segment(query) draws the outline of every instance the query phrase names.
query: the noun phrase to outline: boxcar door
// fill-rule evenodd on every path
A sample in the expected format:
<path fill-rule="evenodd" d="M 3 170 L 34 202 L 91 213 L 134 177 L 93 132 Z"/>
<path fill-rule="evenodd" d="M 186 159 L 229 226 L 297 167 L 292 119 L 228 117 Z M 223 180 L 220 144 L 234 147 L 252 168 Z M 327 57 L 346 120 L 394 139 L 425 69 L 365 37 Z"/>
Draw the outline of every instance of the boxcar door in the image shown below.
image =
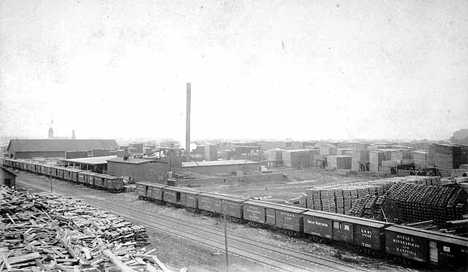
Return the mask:
<path fill-rule="evenodd" d="M 429 258 L 431 263 L 436 264 L 438 263 L 438 252 L 437 243 L 434 241 L 429 241 Z"/>
<path fill-rule="evenodd" d="M 353 225 L 349 223 L 336 221 L 333 221 L 333 239 L 339 241 L 343 241 L 347 243 L 352 243 L 353 241 Z"/>

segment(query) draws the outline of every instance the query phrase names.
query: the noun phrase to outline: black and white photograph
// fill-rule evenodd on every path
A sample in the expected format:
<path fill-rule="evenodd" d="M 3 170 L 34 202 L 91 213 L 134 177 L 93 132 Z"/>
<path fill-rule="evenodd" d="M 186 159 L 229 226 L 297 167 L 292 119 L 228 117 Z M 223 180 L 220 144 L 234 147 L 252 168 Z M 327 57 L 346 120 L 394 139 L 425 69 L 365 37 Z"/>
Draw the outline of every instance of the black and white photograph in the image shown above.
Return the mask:
<path fill-rule="evenodd" d="M 11 272 L 322 272 L 430 272 L 465 272 L 468 268 L 468 0 L 193 0 L 0 0 L 0 271 Z"/>

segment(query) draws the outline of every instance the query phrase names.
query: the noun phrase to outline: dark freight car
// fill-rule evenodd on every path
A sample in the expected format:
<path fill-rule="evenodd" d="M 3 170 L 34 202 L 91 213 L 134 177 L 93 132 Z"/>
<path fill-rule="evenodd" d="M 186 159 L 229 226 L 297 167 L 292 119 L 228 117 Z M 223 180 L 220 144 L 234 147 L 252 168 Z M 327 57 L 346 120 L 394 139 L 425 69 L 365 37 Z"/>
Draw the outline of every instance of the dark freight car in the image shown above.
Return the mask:
<path fill-rule="evenodd" d="M 332 229 L 333 220 L 324 214 L 310 210 L 304 213 L 304 233 L 325 238 L 332 239 L 333 232 Z"/>
<path fill-rule="evenodd" d="M 389 254 L 406 258 L 422 262 L 428 262 L 429 254 L 429 248 L 428 239 L 415 232 L 399 226 L 393 226 L 386 228 L 385 234 L 386 238 L 386 252 Z"/>
<path fill-rule="evenodd" d="M 384 228 L 388 225 L 385 223 L 373 220 L 326 212 L 309 210 L 309 211 L 304 213 L 304 233 L 347 243 L 380 251 L 384 250 Z"/>
<path fill-rule="evenodd" d="M 429 263 L 441 266 L 454 265 L 466 265 L 466 261 L 468 256 L 468 238 L 437 232 L 402 226 L 391 226 L 386 229 L 386 252 L 395 255 L 422 262 Z"/>
<path fill-rule="evenodd" d="M 354 226 L 354 244 L 360 246 L 372 249 L 378 251 L 384 251 L 385 235 L 384 230 L 387 224 L 377 221 L 364 219 L 364 220 L 357 222 Z"/>
<path fill-rule="evenodd" d="M 304 224 L 303 223 L 303 213 L 307 211 L 307 209 L 291 206 L 273 203 L 268 203 L 267 212 L 267 219 L 268 217 L 268 210 L 273 209 L 275 210 L 275 226 L 283 230 L 287 230 L 302 233 Z"/>

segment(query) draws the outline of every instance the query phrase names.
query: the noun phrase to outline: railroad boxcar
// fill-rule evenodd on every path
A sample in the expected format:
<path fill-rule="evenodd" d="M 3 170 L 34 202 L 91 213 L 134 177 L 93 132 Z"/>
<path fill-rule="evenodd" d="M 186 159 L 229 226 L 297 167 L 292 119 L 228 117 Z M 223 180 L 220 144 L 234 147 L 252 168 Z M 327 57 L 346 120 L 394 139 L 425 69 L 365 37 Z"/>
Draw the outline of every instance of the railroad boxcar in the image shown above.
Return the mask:
<path fill-rule="evenodd" d="M 59 173 L 58 169 L 59 171 L 58 167 L 54 166 L 51 166 L 50 171 L 50 176 L 55 178 L 59 178 Z M 62 177 L 63 179 L 63 176 Z"/>
<path fill-rule="evenodd" d="M 28 165 L 28 169 L 26 169 L 30 172 L 33 172 L 34 174 L 35 170 L 35 163 L 31 162 L 29 162 Z"/>
<path fill-rule="evenodd" d="M 17 161 L 16 164 L 16 168 L 20 170 L 24 170 L 24 165 L 26 164 L 22 161 Z"/>
<path fill-rule="evenodd" d="M 169 203 L 176 206 L 189 208 L 190 209 L 198 209 L 198 196 L 199 192 L 191 189 L 179 187 L 171 186 L 165 186 L 164 189 L 163 199 L 165 203 Z"/>
<path fill-rule="evenodd" d="M 86 178 L 87 172 L 83 171 L 79 171 L 77 174 L 77 182 L 80 183 L 84 184 L 86 180 Z"/>
<path fill-rule="evenodd" d="M 460 264 L 465 265 L 468 255 L 468 238 L 456 236 L 448 234 L 403 226 L 390 226 L 385 229 L 386 245 L 386 253 L 392 255 L 420 262 L 443 266 L 451 265 L 455 266 Z"/>
<path fill-rule="evenodd" d="M 227 216 L 225 217 L 231 221 L 238 222 L 242 222 L 243 220 L 243 203 L 247 201 L 249 199 L 240 197 L 224 195 L 217 195 L 220 197 L 222 205 L 222 214 Z"/>
<path fill-rule="evenodd" d="M 50 176 L 51 172 L 51 167 L 47 165 L 41 165 L 41 174 L 48 176 Z"/>
<path fill-rule="evenodd" d="M 23 170 L 28 171 L 30 171 L 30 166 L 31 162 L 27 161 L 23 161 Z"/>
<path fill-rule="evenodd" d="M 35 173 L 37 173 L 37 169 L 41 169 L 37 167 L 40 167 L 37 163 L 31 162 L 29 166 L 30 172 Z"/>
<path fill-rule="evenodd" d="M 124 187 L 123 180 L 122 178 L 117 177 L 109 175 L 103 174 L 101 174 L 101 177 L 104 177 L 104 188 L 109 191 L 113 192 L 117 192 L 122 191 Z"/>
<path fill-rule="evenodd" d="M 78 182 L 78 174 L 83 171 L 77 169 L 71 168 L 67 168 L 68 175 L 69 179 L 67 180 L 74 182 Z"/>
<path fill-rule="evenodd" d="M 27 161 L 26 164 L 25 170 L 29 171 L 30 172 L 34 171 L 33 170 L 34 163 L 30 161 Z"/>
<path fill-rule="evenodd" d="M 304 226 L 303 213 L 309 210 L 299 207 L 284 205 L 280 204 L 272 203 L 275 207 L 275 226 L 281 230 L 285 230 L 290 233 L 295 235 L 303 232 Z"/>
<path fill-rule="evenodd" d="M 57 174 L 57 178 L 64 179 L 64 173 L 66 168 L 62 167 L 58 166 L 60 167 L 56 167 Z"/>
<path fill-rule="evenodd" d="M 94 177 L 94 187 L 101 188 L 105 188 L 105 176 L 101 175 L 103 174 L 98 174 L 96 173 Z"/>
<path fill-rule="evenodd" d="M 12 167 L 12 160 L 7 158 L 4 158 L 3 161 L 3 165 L 5 166 Z"/>
<path fill-rule="evenodd" d="M 389 224 L 379 221 L 345 215 L 313 210 L 310 210 L 304 213 L 304 233 L 317 237 L 343 242 L 370 249 L 377 251 L 384 251 L 385 239 L 384 235 L 385 235 L 384 229 Z"/>
<path fill-rule="evenodd" d="M 86 172 L 85 183 L 88 186 L 94 187 L 95 182 L 95 178 L 97 174 L 97 173 L 90 172 Z"/>
<path fill-rule="evenodd" d="M 307 211 L 307 209 L 298 207 L 280 204 L 257 200 L 250 200 L 243 203 L 243 215 L 245 220 L 263 225 L 273 226 L 292 234 L 296 235 L 303 232 L 303 213 Z"/>
<path fill-rule="evenodd" d="M 29 162 L 27 161 L 21 161 L 20 164 L 21 170 L 23 170 L 27 171 L 29 168 Z"/>
<path fill-rule="evenodd" d="M 137 182 L 137 193 L 140 199 L 147 199 L 155 201 L 161 203 L 163 203 L 163 193 L 164 195 L 163 189 L 168 186 L 166 185 L 147 182 Z"/>
<path fill-rule="evenodd" d="M 263 225 L 266 224 L 267 220 L 266 212 L 266 208 L 261 202 L 253 200 L 249 200 L 243 203 L 243 214 L 244 220 L 254 223 L 254 225 L 257 224 Z M 272 224 L 269 225 L 274 225 L 274 219 Z M 274 212 L 273 214 L 273 220 L 274 218 Z"/>
<path fill-rule="evenodd" d="M 18 166 L 18 161 L 13 159 L 11 162 L 11 167 L 16 168 L 17 170 Z"/>
<path fill-rule="evenodd" d="M 243 208 L 242 203 L 248 200 L 247 199 L 239 197 L 225 195 L 216 193 L 211 193 L 201 192 L 198 196 L 198 208 L 204 213 L 212 216 L 226 214 L 227 218 L 233 221 L 241 221 L 243 217 Z"/>
<path fill-rule="evenodd" d="M 201 192 L 198 197 L 198 202 L 199 208 L 202 212 L 202 213 L 210 215 L 217 215 L 222 213 L 222 203 L 220 198 L 218 194 L 209 193 L 205 192 Z"/>

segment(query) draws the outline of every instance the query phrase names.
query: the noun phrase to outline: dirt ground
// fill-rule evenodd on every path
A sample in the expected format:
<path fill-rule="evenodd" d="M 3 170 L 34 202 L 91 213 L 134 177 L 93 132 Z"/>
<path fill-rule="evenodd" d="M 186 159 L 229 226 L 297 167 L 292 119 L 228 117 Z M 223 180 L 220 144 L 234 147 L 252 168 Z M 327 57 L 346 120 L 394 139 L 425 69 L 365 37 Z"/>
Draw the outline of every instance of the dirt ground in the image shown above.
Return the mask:
<path fill-rule="evenodd" d="M 297 198 L 302 194 L 306 193 L 306 189 L 317 186 L 344 184 L 354 183 L 363 181 L 367 181 L 382 178 L 382 176 L 358 175 L 347 175 L 341 172 L 335 171 L 328 171 L 324 169 L 309 168 L 300 170 L 294 169 L 275 169 L 274 172 L 286 173 L 294 177 L 298 181 L 292 181 L 278 180 L 274 181 L 242 182 L 229 181 L 225 183 L 213 184 L 206 186 L 202 183 L 196 184 L 199 190 L 229 194 L 245 197 L 263 197 L 276 199 L 289 200 Z"/>
<path fill-rule="evenodd" d="M 358 267 L 368 268 L 372 271 L 414 271 L 416 270 L 389 264 L 386 260 L 361 256 L 345 248 L 334 245 L 321 244 L 310 242 L 309 240 L 292 238 L 278 232 L 270 230 L 253 228 L 246 225 L 228 222 L 228 231 L 246 237 L 250 237 L 276 245 L 301 251 L 318 253 L 329 258 L 353 264 Z M 149 248 L 155 248 L 158 256 L 162 261 L 174 267 L 186 267 L 191 271 L 223 271 L 225 263 L 223 250 L 212 248 L 192 242 L 177 236 L 151 229 L 148 230 L 150 244 Z M 127 193 L 113 194 L 58 180 L 52 180 L 56 191 L 60 190 L 66 195 L 71 196 L 75 195 L 77 190 L 95 198 L 118 202 L 147 211 L 152 211 L 166 214 L 184 221 L 199 225 L 222 228 L 221 219 L 208 217 L 183 210 L 170 207 L 162 206 L 137 199 L 135 193 Z M 271 269 L 240 257 L 230 254 L 229 259 L 230 264 L 229 271 L 271 271 Z M 262 185 L 254 185 L 238 184 L 229 188 L 222 184 L 211 189 L 216 191 L 222 189 L 231 194 L 248 195 L 259 192 Z M 344 182 L 340 176 L 325 176 L 321 179 L 322 173 L 311 173 L 311 176 L 317 176 L 318 182 L 314 181 L 294 184 L 292 192 L 299 192 L 312 184 L 319 184 L 333 182 Z M 47 177 L 21 172 L 17 180 L 20 185 L 25 182 L 20 178 L 24 175 L 27 179 L 32 179 L 39 184 L 49 184 L 50 180 Z M 277 197 L 293 195 L 293 193 L 284 193 L 279 187 L 288 187 L 288 183 L 282 182 L 268 184 L 269 188 L 279 188 L 271 191 L 278 192 Z M 346 180 L 353 182 L 363 180 L 359 178 L 354 177 Z M 306 171 L 302 170 L 305 175 L 309 175 Z M 258 190 L 249 190 L 256 187 Z"/>

